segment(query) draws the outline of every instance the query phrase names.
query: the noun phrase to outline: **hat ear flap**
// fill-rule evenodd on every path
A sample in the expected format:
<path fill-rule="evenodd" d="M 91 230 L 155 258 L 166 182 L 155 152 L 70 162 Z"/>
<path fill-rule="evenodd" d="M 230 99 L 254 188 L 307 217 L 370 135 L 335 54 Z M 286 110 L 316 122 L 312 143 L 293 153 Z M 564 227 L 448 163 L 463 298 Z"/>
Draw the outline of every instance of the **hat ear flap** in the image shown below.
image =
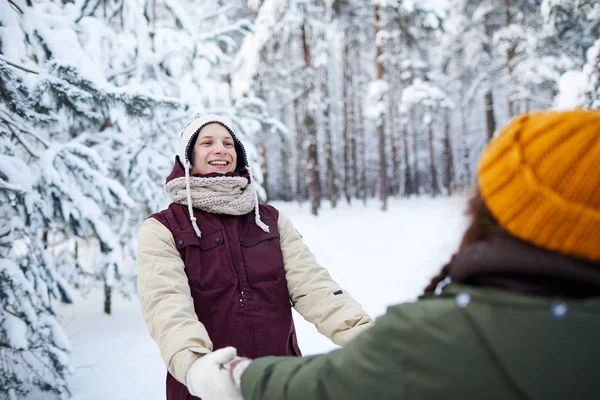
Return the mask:
<path fill-rule="evenodd" d="M 185 150 L 185 155 L 189 163 L 190 167 L 192 166 L 192 157 L 195 144 L 198 137 L 199 131 L 199 130 L 193 134 L 188 143 Z"/>
<path fill-rule="evenodd" d="M 244 173 L 246 169 L 247 161 L 245 156 L 245 152 L 241 145 L 240 144 L 237 138 L 235 140 L 235 149 L 237 158 L 235 171 L 239 172 L 240 173 Z"/>

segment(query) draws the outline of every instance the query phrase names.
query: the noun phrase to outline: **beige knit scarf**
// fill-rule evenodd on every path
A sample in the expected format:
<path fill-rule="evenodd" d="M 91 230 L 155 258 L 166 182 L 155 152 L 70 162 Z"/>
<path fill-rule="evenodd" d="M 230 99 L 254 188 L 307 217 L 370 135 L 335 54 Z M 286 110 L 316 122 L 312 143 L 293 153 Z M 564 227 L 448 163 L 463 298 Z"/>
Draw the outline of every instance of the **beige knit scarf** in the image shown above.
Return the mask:
<path fill-rule="evenodd" d="M 258 226 L 266 232 L 270 231 L 269 227 L 261 221 L 258 209 L 258 199 L 256 189 L 253 182 L 242 176 L 202 177 L 189 176 L 173 179 L 166 184 L 166 190 L 173 202 L 190 207 L 188 201 L 191 201 L 192 207 L 212 214 L 245 215 L 255 209 L 255 220 Z M 198 237 L 201 235 L 190 209 L 191 218 Z M 186 179 L 189 179 L 189 197 L 186 186 Z"/>

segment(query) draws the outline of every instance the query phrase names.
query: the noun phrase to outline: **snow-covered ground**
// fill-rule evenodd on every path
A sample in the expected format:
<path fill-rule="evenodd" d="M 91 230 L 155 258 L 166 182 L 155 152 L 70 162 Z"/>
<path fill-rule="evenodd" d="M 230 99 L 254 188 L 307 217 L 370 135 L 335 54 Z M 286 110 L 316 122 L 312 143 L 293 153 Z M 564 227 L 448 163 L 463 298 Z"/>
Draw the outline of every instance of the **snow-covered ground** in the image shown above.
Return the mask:
<path fill-rule="evenodd" d="M 275 203 L 292 221 L 322 265 L 327 267 L 335 279 L 360 302 L 372 316 L 382 315 L 388 305 L 415 299 L 429 280 L 449 258 L 456 248 L 465 227 L 466 219 L 464 215 L 465 199 L 459 196 L 455 198 L 390 200 L 388 212 L 381 212 L 375 200 L 366 206 L 356 201 L 351 207 L 344 203 L 334 210 L 326 206 L 319 217 L 310 216 L 308 203 L 301 207 L 296 203 Z M 72 344 L 75 373 L 69 380 L 74 400 L 129 400 L 133 399 L 160 400 L 165 399 L 164 390 L 165 369 L 156 346 L 149 336 L 141 316 L 139 303 L 135 298 L 130 301 L 115 295 L 111 317 L 102 313 L 102 294 L 100 290 L 89 294 L 73 306 L 60 306 L 61 319 Z M 314 327 L 295 314 L 300 346 L 305 355 L 324 352 L 336 347 L 327 339 L 319 335 Z"/>

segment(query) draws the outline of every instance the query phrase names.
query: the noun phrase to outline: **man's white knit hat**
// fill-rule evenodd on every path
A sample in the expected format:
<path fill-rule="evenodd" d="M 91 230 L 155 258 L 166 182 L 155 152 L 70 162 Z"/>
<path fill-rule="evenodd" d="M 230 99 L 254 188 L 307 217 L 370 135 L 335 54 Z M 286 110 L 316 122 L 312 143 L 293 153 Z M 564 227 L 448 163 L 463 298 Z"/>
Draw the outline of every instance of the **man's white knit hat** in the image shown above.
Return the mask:
<path fill-rule="evenodd" d="M 198 237 L 201 237 L 201 232 L 197 224 L 196 219 L 193 213 L 193 204 L 191 196 L 190 183 L 190 174 L 192 166 L 191 161 L 191 155 L 193 147 L 200 131 L 205 126 L 212 123 L 218 123 L 227 129 L 231 135 L 234 141 L 237 160 L 235 171 L 241 173 L 247 172 L 249 176 L 249 185 L 253 185 L 254 181 L 253 176 L 244 147 L 232 128 L 220 116 L 213 114 L 197 114 L 186 126 L 181 134 L 178 152 L 178 156 L 179 160 L 183 166 L 185 174 L 187 201 L 188 209 L 193 228 Z M 255 222 L 264 232 L 269 232 L 269 226 L 264 223 L 260 218 L 258 197 L 255 188 L 254 190 L 255 201 Z"/>

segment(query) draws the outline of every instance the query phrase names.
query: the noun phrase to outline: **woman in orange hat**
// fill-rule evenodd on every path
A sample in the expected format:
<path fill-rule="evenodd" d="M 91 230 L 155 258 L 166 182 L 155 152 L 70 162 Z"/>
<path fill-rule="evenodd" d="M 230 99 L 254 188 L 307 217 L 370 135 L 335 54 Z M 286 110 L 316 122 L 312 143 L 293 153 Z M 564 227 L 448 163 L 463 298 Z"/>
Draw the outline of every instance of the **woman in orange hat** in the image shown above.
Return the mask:
<path fill-rule="evenodd" d="M 455 255 L 427 287 L 417 302 L 391 306 L 385 315 L 377 320 L 374 327 L 360 335 L 346 347 L 327 354 L 299 359 L 272 357 L 254 360 L 236 359 L 225 363 L 218 373 L 231 376 L 246 400 L 339 399 L 525 399 L 532 400 L 600 398 L 600 236 L 600 111 L 573 110 L 564 112 L 540 112 L 522 115 L 514 120 L 486 148 L 479 164 L 478 189 L 469 203 L 470 224 Z"/>

